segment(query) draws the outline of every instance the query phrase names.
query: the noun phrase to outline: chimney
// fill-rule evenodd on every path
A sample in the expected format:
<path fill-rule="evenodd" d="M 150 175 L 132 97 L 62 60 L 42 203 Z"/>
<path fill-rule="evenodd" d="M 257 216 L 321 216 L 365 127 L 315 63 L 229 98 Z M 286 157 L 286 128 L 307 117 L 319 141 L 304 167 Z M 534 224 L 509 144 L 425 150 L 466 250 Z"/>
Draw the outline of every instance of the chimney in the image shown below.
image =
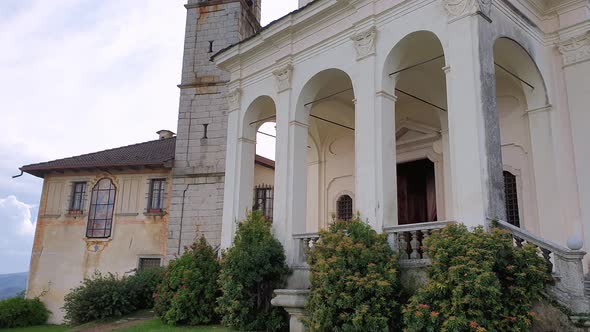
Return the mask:
<path fill-rule="evenodd" d="M 171 138 L 175 136 L 175 133 L 169 130 L 161 130 L 157 131 L 157 133 L 159 135 L 159 139 L 166 139 Z"/>

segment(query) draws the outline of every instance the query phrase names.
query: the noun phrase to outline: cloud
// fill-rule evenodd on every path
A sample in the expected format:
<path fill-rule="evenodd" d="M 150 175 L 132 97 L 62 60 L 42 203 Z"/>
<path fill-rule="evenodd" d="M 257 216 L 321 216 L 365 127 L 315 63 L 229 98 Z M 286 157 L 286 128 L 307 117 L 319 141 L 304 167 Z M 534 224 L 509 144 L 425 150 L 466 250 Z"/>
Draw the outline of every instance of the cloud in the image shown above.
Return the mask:
<path fill-rule="evenodd" d="M 2 235 L 0 238 L 0 259 L 3 263 L 0 266 L 0 274 L 18 272 L 28 271 L 29 262 L 35 230 L 35 223 L 32 217 L 36 212 L 36 206 L 19 201 L 15 196 L 10 195 L 4 198 L 0 198 L 0 227 L 2 230 Z"/>
<path fill-rule="evenodd" d="M 2 139 L 0 143 L 0 196 L 4 201 L 0 211 L 0 245 L 3 261 L 0 272 L 19 272 L 28 266 L 32 237 L 27 238 L 16 230 L 30 233 L 31 215 L 27 216 L 26 211 L 32 212 L 40 197 L 42 180 L 28 175 L 13 179 L 20 166 L 156 139 L 156 131 L 162 129 L 176 130 L 179 95 L 177 85 L 180 80 L 186 17 L 185 0 L 153 0 L 131 1 L 109 0 L 1 0 L 0 5 L 0 92 L 0 121 L 2 125 Z M 263 22 L 268 22 L 281 16 L 297 7 L 297 0 L 263 0 Z M 11 225 L 20 225 L 10 233 L 3 231 L 9 221 Z M 15 254 L 8 258 L 8 250 Z M 14 237 L 22 240 L 14 243 Z"/>

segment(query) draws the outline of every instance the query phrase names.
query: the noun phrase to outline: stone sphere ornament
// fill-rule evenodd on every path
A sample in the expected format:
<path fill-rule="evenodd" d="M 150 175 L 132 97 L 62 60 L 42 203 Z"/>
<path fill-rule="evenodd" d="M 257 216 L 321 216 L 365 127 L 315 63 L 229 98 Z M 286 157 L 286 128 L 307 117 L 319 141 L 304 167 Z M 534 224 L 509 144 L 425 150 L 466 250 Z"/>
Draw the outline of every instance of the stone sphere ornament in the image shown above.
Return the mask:
<path fill-rule="evenodd" d="M 576 235 L 572 235 L 568 238 L 567 243 L 568 248 L 572 250 L 578 250 L 582 249 L 583 245 L 583 241 L 580 235 L 574 234 Z"/>

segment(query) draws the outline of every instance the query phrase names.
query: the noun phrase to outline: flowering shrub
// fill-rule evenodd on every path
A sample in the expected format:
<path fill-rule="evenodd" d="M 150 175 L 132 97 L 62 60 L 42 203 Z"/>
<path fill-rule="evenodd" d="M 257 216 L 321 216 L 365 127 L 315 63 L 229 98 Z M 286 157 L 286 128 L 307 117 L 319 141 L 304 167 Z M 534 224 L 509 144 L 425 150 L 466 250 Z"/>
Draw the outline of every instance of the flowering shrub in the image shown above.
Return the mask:
<path fill-rule="evenodd" d="M 218 312 L 223 316 L 222 323 L 235 329 L 250 331 L 275 331 L 283 329 L 287 324 L 287 314 L 282 308 L 272 307 L 270 303 L 273 290 L 284 287 L 289 270 L 282 245 L 273 236 L 271 232 L 271 225 L 259 211 L 255 211 L 243 222 L 239 224 L 234 241 L 234 245 L 223 255 L 221 263 L 222 269 L 219 280 L 223 294 L 218 300 Z"/>
<path fill-rule="evenodd" d="M 414 295 L 404 310 L 405 330 L 413 332 L 432 331 L 529 331 L 535 314 L 530 311 L 534 301 L 539 299 L 540 294 L 549 280 L 546 262 L 538 255 L 536 247 L 528 245 L 519 248 L 513 247 L 511 235 L 497 228 L 487 233 L 480 227 L 471 232 L 464 225 L 451 225 L 429 237 L 426 244 L 433 264 L 429 269 L 429 282 Z"/>
<path fill-rule="evenodd" d="M 166 323 L 170 325 L 192 325 L 209 324 L 215 322 L 218 318 L 215 313 L 215 301 L 219 294 L 217 283 L 220 268 L 215 250 L 207 244 L 206 239 L 202 238 L 185 251 L 183 255 L 170 262 L 164 274 L 162 282 L 158 287 L 154 296 L 156 314 Z"/>
<path fill-rule="evenodd" d="M 397 259 L 387 243 L 386 235 L 377 233 L 357 218 L 351 221 L 335 221 L 328 231 L 320 231 L 320 238 L 308 255 L 308 260 L 311 270 L 311 290 L 306 306 L 307 317 L 305 324 L 312 331 L 381 331 L 396 330 L 396 317 L 399 317 L 399 288 Z"/>

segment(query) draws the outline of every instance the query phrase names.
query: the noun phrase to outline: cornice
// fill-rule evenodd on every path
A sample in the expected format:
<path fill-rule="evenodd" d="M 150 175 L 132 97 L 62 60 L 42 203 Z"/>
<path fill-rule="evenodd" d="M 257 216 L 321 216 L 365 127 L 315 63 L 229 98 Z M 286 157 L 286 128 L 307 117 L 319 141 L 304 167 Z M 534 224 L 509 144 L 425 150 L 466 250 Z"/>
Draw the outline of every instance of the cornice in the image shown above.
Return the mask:
<path fill-rule="evenodd" d="M 569 39 L 562 41 L 557 44 L 558 49 L 562 56 L 564 66 L 569 66 L 574 65 L 578 63 L 583 62 L 590 60 L 590 31 L 587 32 L 579 36 L 573 37 Z"/>

